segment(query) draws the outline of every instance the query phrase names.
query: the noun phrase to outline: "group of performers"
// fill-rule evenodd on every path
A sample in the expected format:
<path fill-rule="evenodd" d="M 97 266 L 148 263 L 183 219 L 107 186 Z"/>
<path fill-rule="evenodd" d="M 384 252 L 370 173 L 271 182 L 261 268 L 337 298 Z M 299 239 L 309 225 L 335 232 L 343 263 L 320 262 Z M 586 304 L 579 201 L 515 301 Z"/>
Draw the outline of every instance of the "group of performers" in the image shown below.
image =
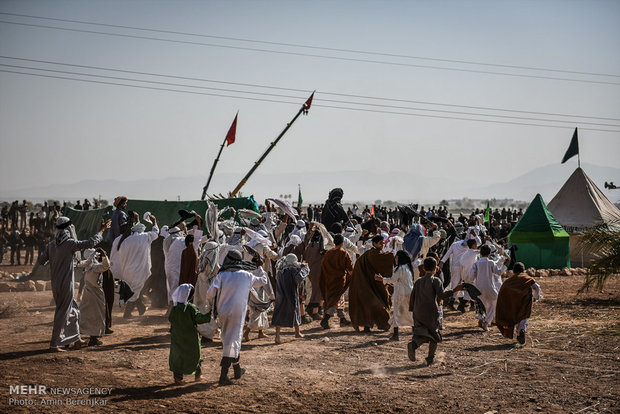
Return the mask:
<path fill-rule="evenodd" d="M 442 341 L 443 301 L 447 307 L 465 312 L 467 306 L 475 310 L 480 328 L 486 331 L 493 322 L 504 336 L 512 338 L 518 325 L 517 341 L 523 345 L 533 300 L 541 298 L 540 286 L 525 274 L 522 263 L 512 263 L 512 276 L 502 282 L 511 254 L 488 235 L 480 217 L 461 232 L 448 220 L 430 220 L 423 215 L 410 214 L 409 221 L 396 226 L 372 217 L 366 220 L 347 214 L 341 204 L 343 190 L 337 187 L 330 192 L 319 219 L 307 222 L 286 202 L 271 199 L 259 212 L 227 209 L 220 211 L 210 201 L 204 218 L 194 212 L 187 214 L 194 221 L 188 225 L 182 220 L 171 226 L 158 227 L 156 218 L 148 212 L 143 219 L 153 227 L 148 232 L 135 213 L 126 211 L 127 197 L 116 198 L 112 222 L 102 223 L 100 232 L 87 241 L 78 241 L 67 217 L 57 219 L 57 236 L 46 248 L 40 259 L 41 264 L 50 261 L 56 311 L 50 349 L 61 353 L 66 347 L 97 346 L 106 331 L 106 299 L 100 281 L 108 271 L 127 288 L 124 317 L 130 317 L 135 306 L 142 315 L 148 310 L 143 301 L 143 291 L 151 274 L 151 245 L 160 239 L 165 263 L 165 286 L 171 332 L 169 365 L 176 383 L 182 383 L 184 375 L 201 376 L 201 343 L 212 342 L 217 334 L 222 342 L 220 385 L 232 384 L 228 372 L 232 364 L 235 379 L 241 378 L 245 371 L 240 365 L 241 344 L 255 331 L 262 338 L 270 325 L 275 327 L 275 344 L 282 343 L 281 328 L 293 328 L 296 338 L 304 338 L 299 326 L 317 320 L 325 330 L 332 328 L 335 315 L 340 326 L 350 326 L 357 332 L 394 329 L 390 339 L 399 341 L 399 327 L 412 326 L 412 339 L 406 344 L 409 359 L 416 361 L 416 349 L 425 343 L 430 344 L 426 364 L 433 364 L 437 344 Z M 79 307 L 73 297 L 73 263 L 85 268 L 86 287 Z M 109 227 L 109 256 L 103 249 L 93 250 Z M 75 261 L 76 253 L 84 249 L 83 260 Z M 81 340 L 80 334 L 90 335 L 90 342 Z"/>

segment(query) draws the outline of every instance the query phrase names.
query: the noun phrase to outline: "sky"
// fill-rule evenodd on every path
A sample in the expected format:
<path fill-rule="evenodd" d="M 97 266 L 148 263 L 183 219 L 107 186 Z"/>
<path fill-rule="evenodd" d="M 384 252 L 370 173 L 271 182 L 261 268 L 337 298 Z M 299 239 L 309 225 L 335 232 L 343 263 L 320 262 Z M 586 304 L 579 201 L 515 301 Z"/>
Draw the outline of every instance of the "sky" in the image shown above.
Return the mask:
<path fill-rule="evenodd" d="M 131 180 L 207 176 L 235 114 L 239 114 L 235 144 L 225 147 L 208 192 L 223 193 L 233 190 L 218 177 L 237 173 L 240 180 L 316 89 L 309 115 L 300 117 L 256 172 L 274 177 L 272 194 L 295 193 L 296 189 L 279 187 L 277 174 L 334 172 L 333 186 L 346 189 L 347 183 L 338 180 L 338 171 L 369 171 L 452 180 L 470 177 L 488 184 L 506 182 L 525 172 L 560 161 L 577 126 L 582 162 L 620 168 L 620 1 L 187 1 L 122 1 L 0 0 L 0 192 L 87 180 Z M 391 199 L 424 198 L 424 188 L 412 197 L 402 185 L 388 181 L 368 186 L 368 194 L 394 186 Z M 330 187 L 320 193 L 304 195 L 310 199 L 323 199 Z M 250 179 L 242 190 L 250 194 L 257 183 Z"/>

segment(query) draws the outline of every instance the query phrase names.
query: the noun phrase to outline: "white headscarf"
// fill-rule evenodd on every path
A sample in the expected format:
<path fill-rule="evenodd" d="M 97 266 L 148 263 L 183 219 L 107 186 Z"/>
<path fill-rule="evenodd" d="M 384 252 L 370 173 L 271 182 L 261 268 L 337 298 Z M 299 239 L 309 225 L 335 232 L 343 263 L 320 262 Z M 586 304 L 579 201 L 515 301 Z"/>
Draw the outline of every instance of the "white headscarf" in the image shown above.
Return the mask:
<path fill-rule="evenodd" d="M 299 246 L 302 242 L 302 240 L 299 236 L 295 235 L 290 235 L 289 239 L 285 246 L 281 248 L 279 252 L 280 256 L 282 256 L 284 251 L 285 250 L 290 246 L 295 246 L 295 247 Z"/>
<path fill-rule="evenodd" d="M 182 236 L 181 229 L 179 227 L 175 226 L 176 227 L 169 228 L 167 231 L 170 236 L 173 236 L 178 237 Z M 181 234 L 179 234 L 180 232 Z"/>
<path fill-rule="evenodd" d="M 212 276 L 216 274 L 219 269 L 218 260 L 219 256 L 220 246 L 218 243 L 212 241 L 204 244 L 203 249 L 199 258 L 199 272 L 205 271 L 207 275 L 207 279 L 212 279 Z"/>
<path fill-rule="evenodd" d="M 146 230 L 146 226 L 143 224 L 139 222 L 138 221 L 131 229 L 132 233 L 141 233 L 145 231 Z"/>
<path fill-rule="evenodd" d="M 169 227 L 168 225 L 164 225 L 160 230 L 160 235 L 165 238 L 167 238 L 169 235 L 168 231 Z"/>
<path fill-rule="evenodd" d="M 295 235 L 300 237 L 301 239 L 305 238 L 307 231 L 305 222 L 302 220 L 298 220 L 296 223 L 295 228 L 291 231 L 291 235 Z"/>
<path fill-rule="evenodd" d="M 301 265 L 298 260 L 296 255 L 292 253 L 289 254 L 282 258 L 277 262 L 276 267 L 277 271 L 282 271 L 289 268 L 294 268 L 298 269 L 302 266 Z"/>
<path fill-rule="evenodd" d="M 182 284 L 175 289 L 172 293 L 171 298 L 175 306 L 180 303 L 184 304 L 186 309 L 189 298 L 194 285 L 188 284 Z"/>
<path fill-rule="evenodd" d="M 250 229 L 246 228 L 246 234 L 250 240 L 248 243 L 249 246 L 253 248 L 259 244 L 262 244 L 266 246 L 270 246 L 271 242 L 268 237 L 268 233 L 263 230 L 260 230 L 257 232 Z"/>
<path fill-rule="evenodd" d="M 85 271 L 89 271 L 96 264 L 96 260 L 95 256 L 96 250 L 92 248 L 91 248 L 84 250 L 83 255 L 85 261 L 88 262 L 84 267 Z"/>

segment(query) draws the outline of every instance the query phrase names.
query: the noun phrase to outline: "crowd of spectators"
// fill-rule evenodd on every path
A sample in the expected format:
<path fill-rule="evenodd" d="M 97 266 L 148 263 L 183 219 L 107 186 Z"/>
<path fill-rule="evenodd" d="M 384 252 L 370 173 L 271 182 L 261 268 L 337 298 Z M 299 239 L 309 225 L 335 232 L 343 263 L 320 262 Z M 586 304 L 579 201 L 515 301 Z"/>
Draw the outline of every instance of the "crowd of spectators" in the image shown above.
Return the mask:
<path fill-rule="evenodd" d="M 0 213 L 0 264 L 6 264 L 5 255 L 11 265 L 21 265 L 23 260 L 23 265 L 32 265 L 35 259 L 34 255 L 35 251 L 39 254 L 55 234 L 55 223 L 57 218 L 63 215 L 65 208 L 70 207 L 80 210 L 86 210 L 99 207 L 97 199 L 92 203 L 87 199 L 82 204 L 79 199 L 75 204 L 63 202 L 62 207 L 57 201 L 35 204 L 23 199 L 21 203 L 17 200 L 10 203 L 3 203 Z"/>

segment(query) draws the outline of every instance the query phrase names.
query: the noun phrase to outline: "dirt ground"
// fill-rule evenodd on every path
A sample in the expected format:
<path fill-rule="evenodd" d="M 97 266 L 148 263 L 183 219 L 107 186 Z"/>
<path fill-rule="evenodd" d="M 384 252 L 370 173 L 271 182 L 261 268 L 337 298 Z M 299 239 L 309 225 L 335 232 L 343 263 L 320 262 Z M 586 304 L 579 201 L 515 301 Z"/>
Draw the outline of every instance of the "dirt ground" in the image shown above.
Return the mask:
<path fill-rule="evenodd" d="M 428 368 L 425 364 L 426 344 L 418 352 L 418 362 L 410 362 L 405 351 L 411 328 L 404 328 L 399 342 L 388 341 L 389 332 L 356 333 L 349 327 L 324 331 L 317 322 L 301 326 L 305 339 L 294 340 L 292 330 L 284 330 L 283 345 L 273 344 L 273 329 L 268 330 L 269 338 L 258 340 L 252 332 L 251 341 L 242 345 L 241 362 L 248 373 L 233 386 L 217 386 L 221 348 L 219 340 L 203 348 L 203 378 L 197 382 L 188 376 L 184 385 L 175 386 L 168 368 L 169 326 L 162 310 L 148 310 L 145 316 L 123 320 L 120 308 L 115 306 L 113 334 L 104 337 L 102 346 L 56 354 L 48 353 L 54 309 L 50 304 L 51 291 L 0 293 L 0 412 L 89 412 L 94 410 L 109 412 L 342 412 L 502 412 L 619 412 L 620 324 L 620 277 L 613 278 L 603 291 L 576 295 L 583 277 L 554 277 L 539 279 L 545 299 L 535 304 L 525 347 L 503 338 L 494 326 L 488 333 L 478 329 L 472 312 L 447 311 L 444 324 L 444 342 L 439 345 L 436 363 Z M 10 385 L 42 385 L 46 387 L 112 388 L 108 390 L 92 390 L 96 395 L 82 395 L 71 389 L 66 395 L 11 394 Z M 23 270 L 2 265 L 3 271 L 18 272 Z M 76 405 L 75 400 L 98 406 Z M 57 405 L 42 405 L 43 400 Z"/>

